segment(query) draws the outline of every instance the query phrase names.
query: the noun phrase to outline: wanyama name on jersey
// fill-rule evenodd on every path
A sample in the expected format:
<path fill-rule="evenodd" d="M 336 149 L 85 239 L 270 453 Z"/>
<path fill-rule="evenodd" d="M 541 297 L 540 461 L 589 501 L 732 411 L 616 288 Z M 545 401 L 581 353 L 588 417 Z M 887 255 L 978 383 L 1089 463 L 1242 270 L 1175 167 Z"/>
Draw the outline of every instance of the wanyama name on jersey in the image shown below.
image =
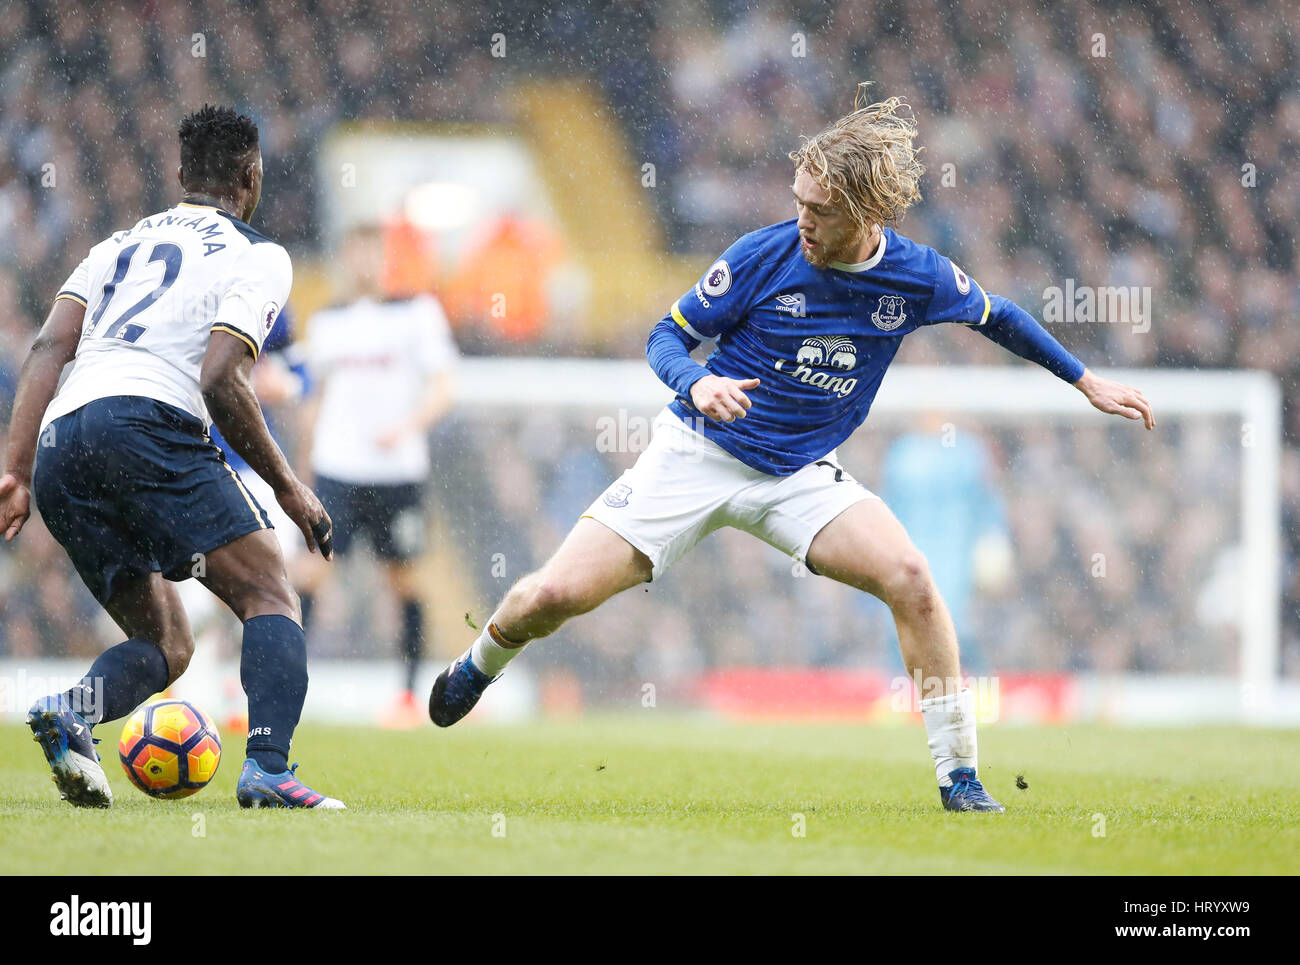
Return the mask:
<path fill-rule="evenodd" d="M 210 424 L 198 378 L 212 331 L 223 331 L 244 341 L 256 356 L 286 300 L 292 283 L 292 265 L 286 250 L 243 222 L 215 207 L 184 202 L 145 219 L 96 245 L 73 272 L 56 297 L 74 299 L 87 307 L 81 338 L 69 375 L 46 411 L 41 427 L 95 399 L 123 395 L 143 396 L 170 404 Z"/>

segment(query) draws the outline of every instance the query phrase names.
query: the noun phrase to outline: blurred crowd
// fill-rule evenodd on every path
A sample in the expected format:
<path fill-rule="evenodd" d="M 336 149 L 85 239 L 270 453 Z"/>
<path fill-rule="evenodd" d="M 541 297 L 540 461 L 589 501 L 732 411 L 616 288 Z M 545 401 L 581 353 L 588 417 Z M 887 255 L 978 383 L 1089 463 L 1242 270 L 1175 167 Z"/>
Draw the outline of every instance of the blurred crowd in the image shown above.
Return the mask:
<path fill-rule="evenodd" d="M 269 184 L 260 221 L 297 256 L 321 248 L 315 149 L 334 123 L 356 118 L 510 123 L 510 86 L 524 76 L 583 76 L 597 84 L 620 120 L 634 159 L 657 165 L 654 200 L 674 251 L 697 254 L 702 267 L 745 230 L 791 216 L 789 149 L 850 107 L 857 81 L 873 80 L 872 96 L 903 95 L 915 110 L 928 171 L 919 203 L 900 230 L 949 254 L 983 285 L 1042 315 L 1046 289 L 1067 285 L 1150 287 L 1151 324 L 1058 325 L 1054 334 L 1092 366 L 1262 367 L 1280 378 L 1286 398 L 1284 664 L 1300 675 L 1300 264 L 1293 228 L 1300 208 L 1300 81 L 1294 4 L 1288 0 L 1106 2 L 1006 0 L 829 0 L 485 3 L 318 0 L 60 3 L 9 0 L 0 21 L 0 254 L 0 403 L 7 407 L 23 355 L 56 287 L 94 241 L 175 199 L 176 120 L 202 101 L 231 101 L 259 121 Z M 1134 427 L 968 432 L 1002 497 L 1017 581 L 1014 589 L 974 590 L 963 618 L 978 661 L 1029 668 L 1232 670 L 1234 636 L 1220 618 L 1238 532 L 1239 430 L 1221 421 L 1176 421 L 1136 444 Z M 788 560 L 752 567 L 744 536 L 718 534 L 645 600 L 621 601 L 572 627 L 586 666 L 635 676 L 647 660 L 685 668 L 728 661 L 888 664 L 893 640 L 876 604 L 815 579 L 782 591 Z M 472 546 L 515 546 L 535 564 L 618 468 L 593 449 L 589 420 L 558 420 L 559 444 L 537 445 L 528 421 L 481 425 L 462 413 L 444 433 L 447 484 L 435 496 Z M 61 652 L 92 646 L 91 605 L 49 537 L 35 527 L 0 555 L 1 653 Z M 969 331 L 926 331 L 904 344 L 902 362 L 1005 362 L 1002 351 Z M 882 468 L 906 426 L 867 428 L 840 454 L 866 484 L 887 487 Z M 1090 576 L 1088 559 L 1100 551 L 1111 563 L 1105 580 Z M 489 487 L 465 487 L 480 465 L 488 465 Z M 505 57 L 490 54 L 495 33 L 505 36 Z M 1122 479 L 1098 462 L 1122 458 Z"/>

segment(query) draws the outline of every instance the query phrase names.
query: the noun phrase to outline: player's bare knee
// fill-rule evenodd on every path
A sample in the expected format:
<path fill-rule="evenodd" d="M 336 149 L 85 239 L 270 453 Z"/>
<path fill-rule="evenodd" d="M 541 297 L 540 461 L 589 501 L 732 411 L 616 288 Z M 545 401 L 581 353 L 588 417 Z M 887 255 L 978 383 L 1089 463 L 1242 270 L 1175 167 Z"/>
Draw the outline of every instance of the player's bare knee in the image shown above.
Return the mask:
<path fill-rule="evenodd" d="M 927 560 L 919 550 L 910 547 L 897 558 L 888 577 L 883 583 L 886 600 L 891 608 L 923 613 L 933 609 L 937 592 L 934 586 Z"/>

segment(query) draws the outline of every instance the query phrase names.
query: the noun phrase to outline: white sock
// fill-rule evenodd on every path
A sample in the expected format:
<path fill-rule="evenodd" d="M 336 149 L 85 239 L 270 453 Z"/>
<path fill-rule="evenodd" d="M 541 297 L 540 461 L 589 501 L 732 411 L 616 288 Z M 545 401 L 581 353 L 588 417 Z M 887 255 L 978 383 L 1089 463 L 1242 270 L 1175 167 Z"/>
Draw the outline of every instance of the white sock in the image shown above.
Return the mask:
<path fill-rule="evenodd" d="M 485 674 L 495 676 L 501 672 L 509 662 L 523 650 L 527 642 L 516 645 L 503 646 L 502 643 L 509 643 L 497 628 L 494 622 L 490 621 L 470 649 L 470 657 L 475 667 Z"/>
<path fill-rule="evenodd" d="M 951 771 L 960 767 L 977 768 L 976 718 L 973 693 L 968 687 L 956 693 L 923 699 L 920 706 L 928 737 L 928 744 L 934 760 L 937 778 L 941 787 L 951 786 L 952 782 L 948 776 Z"/>

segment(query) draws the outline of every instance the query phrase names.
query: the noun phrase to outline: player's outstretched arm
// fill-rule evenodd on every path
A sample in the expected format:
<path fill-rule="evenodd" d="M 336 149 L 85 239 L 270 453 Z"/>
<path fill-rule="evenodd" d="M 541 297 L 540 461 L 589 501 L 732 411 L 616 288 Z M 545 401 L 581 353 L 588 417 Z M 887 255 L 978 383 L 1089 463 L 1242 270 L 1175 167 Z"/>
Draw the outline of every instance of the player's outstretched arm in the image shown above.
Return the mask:
<path fill-rule="evenodd" d="M 202 393 L 212 419 L 231 446 L 273 490 L 281 506 L 302 532 L 309 550 L 317 551 L 317 533 L 327 534 L 331 525 L 327 514 L 314 493 L 297 478 L 269 431 L 250 378 L 254 357 L 243 339 L 216 329 L 212 332 L 200 375 Z M 331 556 L 327 548 L 322 547 L 325 557 Z"/>
<path fill-rule="evenodd" d="M 978 329 L 982 334 L 1019 356 L 1042 366 L 1079 389 L 1094 407 L 1104 412 L 1143 421 L 1147 429 L 1154 429 L 1155 421 L 1150 405 L 1139 390 L 1095 375 L 1070 353 L 1030 314 L 1009 300 L 997 295 L 989 295 L 990 309 L 987 323 Z"/>
<path fill-rule="evenodd" d="M 5 474 L 0 479 L 0 528 L 6 540 L 12 540 L 21 530 L 30 514 L 30 490 L 40 421 L 56 391 L 62 370 L 75 356 L 84 318 L 85 306 L 71 297 L 56 300 L 23 365 L 12 409 Z"/>

